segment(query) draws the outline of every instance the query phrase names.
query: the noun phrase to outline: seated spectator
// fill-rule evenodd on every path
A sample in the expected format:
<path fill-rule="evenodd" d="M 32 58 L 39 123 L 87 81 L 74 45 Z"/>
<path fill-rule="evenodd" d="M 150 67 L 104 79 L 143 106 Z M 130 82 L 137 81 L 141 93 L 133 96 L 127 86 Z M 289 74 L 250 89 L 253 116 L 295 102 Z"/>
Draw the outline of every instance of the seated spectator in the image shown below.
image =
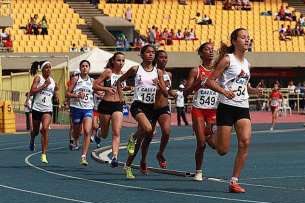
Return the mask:
<path fill-rule="evenodd" d="M 182 5 L 187 5 L 187 1 L 185 0 L 178 0 L 178 3 Z"/>
<path fill-rule="evenodd" d="M 166 40 L 166 45 L 173 45 L 173 41 L 175 34 L 174 35 L 174 31 L 172 28 L 170 32 L 168 32 L 168 36 Z"/>
<path fill-rule="evenodd" d="M 276 16 L 276 20 L 285 20 L 285 10 L 283 5 L 281 5 L 280 10 L 279 10 L 277 15 Z"/>
<path fill-rule="evenodd" d="M 232 10 L 232 8 L 233 10 L 232 5 L 230 0 L 225 0 L 223 4 L 223 9 L 226 10 Z"/>
<path fill-rule="evenodd" d="M 231 0 L 231 4 L 235 10 L 240 10 L 242 8 L 242 4 L 241 0 Z"/>
<path fill-rule="evenodd" d="M 130 22 L 132 21 L 132 11 L 130 7 L 128 7 L 125 13 L 125 19 Z"/>
<path fill-rule="evenodd" d="M 196 36 L 195 32 L 193 28 L 191 28 L 191 30 L 189 32 L 188 39 L 191 40 L 196 40 L 197 39 Z"/>
<path fill-rule="evenodd" d="M 41 31 L 41 35 L 48 35 L 48 27 L 47 23 L 46 16 L 44 15 L 40 23 Z"/>
<path fill-rule="evenodd" d="M 32 30 L 32 33 L 35 35 L 39 35 L 39 29 L 38 20 L 38 16 L 39 15 L 35 14 L 33 19 L 32 20 L 32 25 L 31 23 L 32 28 L 31 26 Z"/>
<path fill-rule="evenodd" d="M 159 27 L 155 27 L 155 38 L 156 42 L 159 42 L 161 39 L 161 34 L 158 28 Z"/>
<path fill-rule="evenodd" d="M 279 39 L 283 41 L 290 40 L 291 38 L 287 36 L 286 29 L 282 23 L 280 30 L 279 28 Z"/>
<path fill-rule="evenodd" d="M 5 40 L 9 37 L 9 34 L 5 31 L 2 29 L 0 31 L 0 41 Z"/>
<path fill-rule="evenodd" d="M 139 36 L 135 38 L 134 43 L 134 47 L 135 51 L 140 51 L 140 49 L 144 46 L 145 42 L 144 41 L 141 37 L 142 36 Z"/>
<path fill-rule="evenodd" d="M 294 9 L 292 12 L 292 21 L 297 21 L 296 11 Z"/>
<path fill-rule="evenodd" d="M 90 47 L 86 44 L 85 44 L 80 48 L 80 52 L 85 53 L 90 51 Z"/>
<path fill-rule="evenodd" d="M 8 51 L 12 51 L 13 45 L 13 43 L 9 34 L 6 40 L 4 40 L 4 47 L 7 48 Z"/>
<path fill-rule="evenodd" d="M 290 26 L 291 25 L 288 25 L 286 31 L 286 36 L 293 36 L 293 32 Z"/>
<path fill-rule="evenodd" d="M 207 5 L 215 5 L 215 0 L 204 0 L 204 4 Z"/>
<path fill-rule="evenodd" d="M 290 11 L 288 6 L 286 6 L 285 11 L 285 20 L 286 20 L 292 21 L 293 20 L 292 16 L 292 12 Z"/>
<path fill-rule="evenodd" d="M 184 36 L 182 32 L 181 33 L 181 29 L 178 29 L 178 31 L 175 36 L 175 39 L 180 40 L 184 39 Z"/>
<path fill-rule="evenodd" d="M 74 44 L 73 42 L 72 47 L 70 47 L 70 52 L 78 52 L 78 47 L 77 49 L 75 42 Z"/>
<path fill-rule="evenodd" d="M 189 32 L 187 28 L 186 27 L 183 33 L 184 39 L 189 40 Z"/>
<path fill-rule="evenodd" d="M 208 25 L 212 24 L 212 20 L 206 15 L 205 14 L 202 20 L 203 21 L 203 25 Z"/>
<path fill-rule="evenodd" d="M 304 18 L 303 14 L 301 14 L 299 19 L 298 22 L 301 27 L 304 27 L 305 25 L 305 16 Z"/>
<path fill-rule="evenodd" d="M 195 16 L 196 17 L 194 17 L 189 20 L 195 20 L 196 24 L 202 25 L 203 22 L 201 16 L 200 18 L 200 14 L 198 11 Z"/>
<path fill-rule="evenodd" d="M 249 0 L 242 0 L 241 2 L 242 10 L 251 10 L 251 5 Z"/>

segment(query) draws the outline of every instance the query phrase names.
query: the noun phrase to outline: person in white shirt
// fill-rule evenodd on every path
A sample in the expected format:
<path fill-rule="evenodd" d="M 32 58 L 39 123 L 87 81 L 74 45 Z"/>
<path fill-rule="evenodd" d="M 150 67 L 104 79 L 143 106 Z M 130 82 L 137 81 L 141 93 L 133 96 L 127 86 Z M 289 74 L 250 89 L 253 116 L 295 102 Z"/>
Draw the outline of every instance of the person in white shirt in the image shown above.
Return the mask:
<path fill-rule="evenodd" d="M 52 119 L 53 106 L 52 99 L 53 95 L 58 100 L 58 88 L 54 80 L 51 75 L 51 63 L 48 61 L 43 61 L 39 62 L 34 62 L 31 67 L 31 72 L 35 77 L 31 86 L 30 95 L 33 95 L 32 108 L 32 117 L 33 127 L 31 132 L 30 147 L 31 152 L 35 150 L 35 138 L 40 132 L 42 136 L 41 141 L 42 149 L 41 160 L 43 164 L 48 164 L 47 156 L 46 155 L 48 144 L 48 137 L 49 129 Z M 39 67 L 43 73 L 40 75 L 36 75 L 37 71 Z M 39 128 L 41 124 L 41 129 Z"/>
<path fill-rule="evenodd" d="M 189 125 L 185 114 L 185 99 L 183 93 L 185 86 L 182 84 L 180 84 L 178 89 L 176 93 L 176 103 L 177 119 L 177 125 L 180 126 L 181 126 L 181 117 L 186 126 Z"/>

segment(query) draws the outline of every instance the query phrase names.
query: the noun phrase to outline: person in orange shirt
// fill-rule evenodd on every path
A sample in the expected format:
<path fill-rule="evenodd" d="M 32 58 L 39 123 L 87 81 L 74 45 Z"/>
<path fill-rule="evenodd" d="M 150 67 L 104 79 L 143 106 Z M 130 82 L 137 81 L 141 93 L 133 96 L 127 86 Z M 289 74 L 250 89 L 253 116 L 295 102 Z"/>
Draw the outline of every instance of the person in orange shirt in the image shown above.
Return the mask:
<path fill-rule="evenodd" d="M 272 114 L 272 124 L 270 130 L 271 131 L 275 130 L 274 129 L 274 126 L 278 116 L 278 112 L 282 98 L 282 95 L 280 91 L 279 85 L 278 83 L 274 83 L 274 84 L 271 94 L 270 92 L 269 101 L 270 105 Z"/>

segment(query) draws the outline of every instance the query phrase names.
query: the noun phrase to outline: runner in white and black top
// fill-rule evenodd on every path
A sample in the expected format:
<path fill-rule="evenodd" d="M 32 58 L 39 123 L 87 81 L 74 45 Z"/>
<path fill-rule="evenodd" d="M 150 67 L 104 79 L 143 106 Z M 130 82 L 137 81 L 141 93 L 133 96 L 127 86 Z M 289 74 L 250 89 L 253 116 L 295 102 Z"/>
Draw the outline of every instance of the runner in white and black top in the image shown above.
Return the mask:
<path fill-rule="evenodd" d="M 158 70 L 157 68 L 153 66 L 153 61 L 155 57 L 155 48 L 151 45 L 145 45 L 141 50 L 141 57 L 143 61 L 141 65 L 132 67 L 124 74 L 118 79 L 117 84 L 118 90 L 120 93 L 121 98 L 124 98 L 120 89 L 121 89 L 122 82 L 130 78 L 135 78 L 134 99 L 130 111 L 132 115 L 138 123 L 138 130 L 134 135 L 130 136 L 127 148 L 129 156 L 127 160 L 125 169 L 127 178 L 131 179 L 135 178 L 130 167 L 139 149 L 140 145 L 144 143 L 148 145 L 153 135 L 153 131 L 155 123 L 154 121 L 154 112 L 153 108 L 154 106 L 157 89 L 159 89 L 165 95 L 167 95 L 167 92 L 163 77 L 163 71 Z M 147 173 L 147 169 L 146 160 L 142 159 L 140 163 L 140 170 L 145 174 Z"/>
<path fill-rule="evenodd" d="M 111 167 L 118 167 L 118 157 L 120 142 L 120 136 L 123 120 L 123 102 L 121 101 L 119 93 L 116 85 L 117 81 L 122 74 L 122 69 L 124 65 L 125 61 L 125 56 L 122 52 L 117 52 L 110 58 L 105 70 L 101 74 L 99 78 L 94 82 L 94 91 L 104 91 L 105 93 L 101 102 L 98 107 L 98 111 L 100 114 L 100 119 L 101 123 L 100 127 L 97 132 L 97 136 L 95 136 L 95 140 L 99 148 L 101 140 L 99 137 L 106 138 L 108 134 L 110 123 L 111 121 L 112 131 L 112 156 Z M 120 87 L 121 89 L 124 85 Z"/>
<path fill-rule="evenodd" d="M 35 147 L 34 142 L 35 142 L 35 138 L 39 133 L 39 129 L 42 136 L 41 142 L 42 148 L 41 161 L 46 164 L 48 163 L 46 155 L 48 144 L 48 135 L 50 124 L 52 120 L 52 112 L 53 110 L 52 97 L 55 97 L 56 100 L 58 100 L 58 95 L 57 93 L 58 89 L 56 84 L 54 80 L 51 76 L 51 63 L 48 61 L 43 61 L 39 62 L 33 62 L 31 69 L 31 74 L 35 75 L 39 67 L 42 71 L 42 75 L 36 75 L 31 86 L 30 95 L 33 95 L 32 110 L 33 129 L 31 133 L 30 148 L 31 151 L 34 151 Z M 41 129 L 39 128 L 41 124 Z"/>
<path fill-rule="evenodd" d="M 82 165 L 87 166 L 88 164 L 86 156 L 87 156 L 88 150 L 90 143 L 90 137 L 92 132 L 92 128 L 93 106 L 94 106 L 93 99 L 93 79 L 89 77 L 90 65 L 90 61 L 84 60 L 80 62 L 80 75 L 73 77 L 67 91 L 66 95 L 70 100 L 70 110 L 72 118 L 73 126 L 73 135 L 75 144 L 77 144 L 81 132 L 83 128 L 84 137 L 83 142 L 82 153 L 80 163 Z"/>
<path fill-rule="evenodd" d="M 211 74 L 205 85 L 210 88 L 220 93 L 216 119 L 217 121 L 217 135 L 215 141 L 217 151 L 220 155 L 224 155 L 229 151 L 233 124 L 237 134 L 238 144 L 238 151 L 235 159 L 232 177 L 231 178 L 229 187 L 229 191 L 235 193 L 245 192 L 245 189 L 238 184 L 238 179 L 244 166 L 248 153 L 249 146 L 251 138 L 251 124 L 249 110 L 248 92 L 255 94 L 261 94 L 262 90 L 259 88 L 253 88 L 249 85 L 250 73 L 250 65 L 245 56 L 249 43 L 249 36 L 247 30 L 242 28 L 234 30 L 231 34 L 231 46 L 227 47 L 225 44 L 221 47 L 219 59 L 216 62 L 215 70 Z M 215 80 L 219 79 L 219 85 Z"/>

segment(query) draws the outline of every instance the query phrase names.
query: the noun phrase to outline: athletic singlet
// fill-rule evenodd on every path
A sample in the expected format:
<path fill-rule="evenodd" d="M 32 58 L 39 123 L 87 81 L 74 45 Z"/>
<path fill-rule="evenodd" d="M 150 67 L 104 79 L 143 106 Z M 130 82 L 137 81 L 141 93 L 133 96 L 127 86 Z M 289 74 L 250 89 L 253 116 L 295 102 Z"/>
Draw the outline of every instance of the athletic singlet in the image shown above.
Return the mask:
<path fill-rule="evenodd" d="M 219 102 L 225 104 L 233 106 L 245 108 L 249 108 L 249 104 L 248 99 L 249 97 L 247 89 L 248 83 L 250 79 L 250 72 L 249 68 L 250 64 L 249 63 L 245 58 L 242 62 L 237 59 L 234 55 L 235 54 L 228 54 L 229 58 L 229 62 L 230 64 L 228 68 L 224 71 L 219 81 L 220 85 L 226 90 L 231 90 L 235 93 L 235 97 L 233 99 L 229 99 L 224 96 L 225 95 L 220 94 L 219 98 Z"/>
<path fill-rule="evenodd" d="M 104 81 L 104 86 L 107 87 L 116 87 L 117 80 L 121 77 L 122 74 L 118 74 L 112 73 L 110 77 L 109 79 L 108 77 L 108 79 Z M 123 81 L 122 86 L 125 86 L 126 83 L 124 82 Z"/>
<path fill-rule="evenodd" d="M 197 87 L 199 88 L 195 89 L 195 93 L 193 97 L 193 106 L 197 108 L 204 109 L 216 109 L 218 105 L 218 93 L 210 89 L 202 87 Z M 209 77 L 212 71 L 207 69 L 201 65 L 198 68 L 198 73 L 197 78 L 201 76 L 202 75 L 206 77 Z"/>
<path fill-rule="evenodd" d="M 85 93 L 85 97 L 83 99 L 79 98 L 71 98 L 70 101 L 70 106 L 73 107 L 81 109 L 93 109 L 94 105 L 93 98 L 93 79 L 89 77 L 88 78 L 87 80 L 84 80 L 79 76 L 77 81 L 73 90 L 73 94 L 80 94 L 78 93 L 83 92 Z"/>
<path fill-rule="evenodd" d="M 143 103 L 151 104 L 155 103 L 155 98 L 157 86 L 154 84 L 153 80 L 157 79 L 158 77 L 157 69 L 155 66 L 152 71 L 148 72 L 140 65 L 138 68 L 135 78 L 134 98 L 135 101 L 139 101 Z"/>
<path fill-rule="evenodd" d="M 269 104 L 273 107 L 278 107 L 280 103 L 280 99 L 282 99 L 282 95 L 280 91 L 274 90 L 273 90 L 270 95 L 271 100 L 271 104 Z"/>
<path fill-rule="evenodd" d="M 51 112 L 53 111 L 53 107 L 52 98 L 54 94 L 55 86 L 55 81 L 52 79 L 54 78 L 49 77 L 51 83 L 45 88 L 43 89 L 39 92 L 34 95 L 33 103 L 32 105 L 32 109 L 41 112 Z M 37 88 L 42 87 L 46 80 L 42 75 L 39 75 L 40 80 L 38 86 L 37 84 Z"/>

